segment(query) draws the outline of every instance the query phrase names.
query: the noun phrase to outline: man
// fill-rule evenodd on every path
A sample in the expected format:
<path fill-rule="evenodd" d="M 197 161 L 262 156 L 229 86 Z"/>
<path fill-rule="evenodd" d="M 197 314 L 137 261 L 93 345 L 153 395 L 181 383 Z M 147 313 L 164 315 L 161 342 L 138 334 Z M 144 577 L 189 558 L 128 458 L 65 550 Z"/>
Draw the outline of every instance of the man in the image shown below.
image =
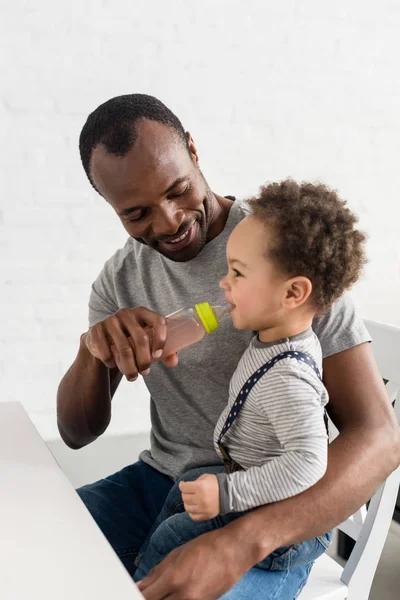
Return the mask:
<path fill-rule="evenodd" d="M 248 332 L 237 332 L 227 320 L 213 336 L 180 354 L 156 365 L 166 338 L 165 314 L 205 299 L 216 304 L 221 298 L 218 282 L 225 272 L 225 244 L 231 230 L 246 215 L 243 207 L 231 198 L 213 194 L 200 171 L 196 146 L 177 118 L 160 101 L 148 96 L 136 94 L 115 98 L 102 105 L 89 116 L 80 136 L 81 159 L 89 180 L 117 214 L 130 237 L 125 246 L 108 261 L 93 286 L 90 301 L 89 330 L 81 336 L 78 356 L 60 384 L 58 395 L 58 425 L 63 439 L 73 449 L 89 444 L 105 431 L 111 418 L 111 400 L 123 375 L 132 382 L 141 372 L 151 393 L 151 450 L 142 452 L 139 462 L 106 479 L 78 490 L 81 497 L 130 573 L 134 571 L 142 547 L 176 479 L 189 469 L 219 464 L 212 445 L 212 429 L 227 398 L 229 380 L 249 340 Z M 176 549 L 140 585 L 147 600 L 196 598 L 201 599 L 294 598 L 306 581 L 311 565 L 289 571 L 281 570 L 261 571 L 251 567 L 276 549 L 322 535 L 350 515 L 370 497 L 382 481 L 400 463 L 399 429 L 372 355 L 368 334 L 347 297 L 313 324 L 324 351 L 324 381 L 330 396 L 328 411 L 341 434 L 330 446 L 327 473 L 316 485 L 298 496 L 255 510 L 223 528 L 200 537 Z"/>

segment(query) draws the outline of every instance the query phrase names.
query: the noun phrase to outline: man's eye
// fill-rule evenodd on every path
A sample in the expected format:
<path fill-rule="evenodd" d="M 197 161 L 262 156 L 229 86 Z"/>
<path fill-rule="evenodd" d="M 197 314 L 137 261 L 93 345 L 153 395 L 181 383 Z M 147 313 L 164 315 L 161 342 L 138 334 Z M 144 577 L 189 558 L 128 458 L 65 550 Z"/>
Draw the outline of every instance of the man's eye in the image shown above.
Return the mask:
<path fill-rule="evenodd" d="M 170 199 L 184 196 L 190 189 L 190 185 L 187 185 L 184 190 L 178 192 L 174 192 L 169 195 L 168 198 Z"/>
<path fill-rule="evenodd" d="M 136 222 L 140 220 L 145 216 L 146 212 L 145 210 L 139 210 L 141 211 L 136 211 L 132 213 L 131 214 L 129 217 L 128 222 Z"/>

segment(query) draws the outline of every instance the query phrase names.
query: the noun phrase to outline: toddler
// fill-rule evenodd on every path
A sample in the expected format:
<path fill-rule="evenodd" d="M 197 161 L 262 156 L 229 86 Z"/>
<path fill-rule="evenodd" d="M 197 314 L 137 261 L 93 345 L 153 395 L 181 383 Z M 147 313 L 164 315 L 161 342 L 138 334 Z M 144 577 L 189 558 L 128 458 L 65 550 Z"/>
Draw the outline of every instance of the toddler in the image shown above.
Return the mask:
<path fill-rule="evenodd" d="M 249 216 L 237 225 L 228 240 L 227 253 L 228 272 L 220 284 L 231 307 L 230 314 L 235 328 L 258 331 L 242 357 L 230 383 L 229 400 L 215 427 L 214 444 L 224 463 L 224 472 L 203 474 L 194 481 L 180 481 L 179 488 L 182 494 L 182 511 L 159 522 L 146 542 L 134 579 L 139 581 L 174 548 L 208 531 L 225 525 L 248 510 L 298 494 L 315 484 L 326 471 L 328 438 L 325 412 L 328 396 L 322 380 L 322 356 L 320 344 L 312 329 L 313 318 L 330 307 L 358 278 L 365 260 L 364 249 L 365 235 L 355 228 L 357 218 L 335 192 L 322 184 L 301 183 L 287 180 L 262 187 L 258 196 L 248 201 Z M 280 549 L 256 565 L 261 568 L 293 568 L 316 559 L 329 544 L 330 534 L 293 547 Z"/>

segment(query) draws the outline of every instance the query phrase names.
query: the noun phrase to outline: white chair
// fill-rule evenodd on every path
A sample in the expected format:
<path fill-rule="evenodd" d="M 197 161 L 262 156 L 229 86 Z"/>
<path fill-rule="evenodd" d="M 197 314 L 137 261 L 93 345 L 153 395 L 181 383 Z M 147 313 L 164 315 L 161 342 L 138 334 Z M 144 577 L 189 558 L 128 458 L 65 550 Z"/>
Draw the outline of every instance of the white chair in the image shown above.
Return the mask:
<path fill-rule="evenodd" d="M 392 473 L 371 499 L 367 510 L 365 506 L 337 528 L 351 537 L 356 542 L 352 552 L 344 568 L 325 554 L 316 561 L 306 585 L 299 597 L 300 600 L 334 600 L 338 599 L 359 600 L 367 600 L 375 573 L 388 532 L 391 522 L 400 482 L 400 467 Z M 386 388 L 391 399 L 395 404 L 395 412 L 400 422 L 400 329 L 374 321 L 364 321 L 373 339 L 373 349 L 382 377 L 387 381 Z"/>

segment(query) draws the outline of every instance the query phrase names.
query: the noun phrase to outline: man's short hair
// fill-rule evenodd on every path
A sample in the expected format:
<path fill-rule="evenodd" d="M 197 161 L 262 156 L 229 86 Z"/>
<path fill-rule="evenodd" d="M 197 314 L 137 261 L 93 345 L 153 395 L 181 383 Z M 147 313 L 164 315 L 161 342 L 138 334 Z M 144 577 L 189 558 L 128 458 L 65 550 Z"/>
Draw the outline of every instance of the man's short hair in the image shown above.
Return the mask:
<path fill-rule="evenodd" d="M 79 147 L 82 164 L 90 182 L 96 190 L 90 171 L 90 164 L 93 151 L 99 144 L 103 145 L 108 152 L 117 156 L 125 156 L 133 147 L 137 138 L 137 131 L 134 123 L 140 119 L 147 119 L 161 123 L 173 129 L 185 145 L 189 149 L 186 133 L 180 121 L 171 110 L 155 97 L 144 94 L 128 94 L 113 98 L 102 104 L 91 113 L 82 129 L 79 140 Z"/>

